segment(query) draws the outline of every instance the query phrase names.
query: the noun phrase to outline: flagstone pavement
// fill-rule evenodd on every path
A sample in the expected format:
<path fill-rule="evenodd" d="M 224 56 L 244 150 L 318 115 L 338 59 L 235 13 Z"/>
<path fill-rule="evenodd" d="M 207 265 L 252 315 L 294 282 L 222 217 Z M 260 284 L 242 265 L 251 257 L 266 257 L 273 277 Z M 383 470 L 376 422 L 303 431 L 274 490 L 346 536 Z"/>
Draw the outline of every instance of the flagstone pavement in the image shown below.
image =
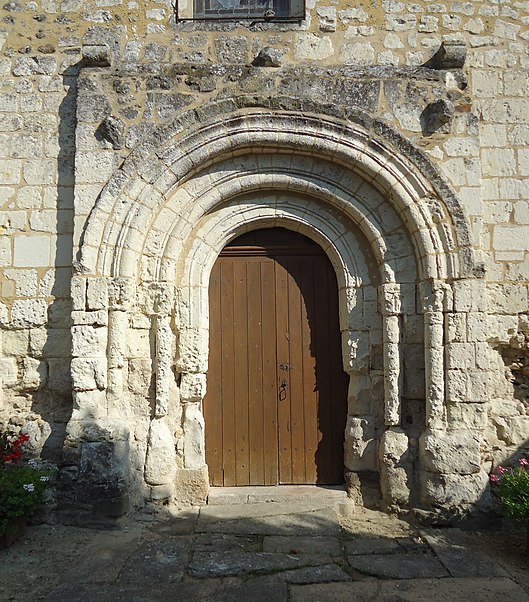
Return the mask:
<path fill-rule="evenodd" d="M 529 602 L 529 592 L 484 551 L 471 549 L 456 540 L 457 529 L 424 529 L 379 512 L 355 507 L 340 489 L 297 487 L 293 488 L 246 488 L 213 490 L 207 507 L 179 509 L 166 508 L 154 513 L 144 512 L 122 521 L 119 529 L 94 531 L 85 539 L 75 562 L 65 566 L 48 585 L 48 591 L 38 590 L 39 562 L 34 562 L 31 569 L 36 588 L 25 595 L 51 602 L 104 602 L 193 601 L 312 602 L 399 601 L 490 601 Z M 0 583 L 3 577 L 1 566 L 9 556 L 9 549 L 0 552 Z M 15 593 L 10 597 L 0 586 L 0 600 L 18 600 Z M 61 554 L 50 547 L 49 553 Z"/>

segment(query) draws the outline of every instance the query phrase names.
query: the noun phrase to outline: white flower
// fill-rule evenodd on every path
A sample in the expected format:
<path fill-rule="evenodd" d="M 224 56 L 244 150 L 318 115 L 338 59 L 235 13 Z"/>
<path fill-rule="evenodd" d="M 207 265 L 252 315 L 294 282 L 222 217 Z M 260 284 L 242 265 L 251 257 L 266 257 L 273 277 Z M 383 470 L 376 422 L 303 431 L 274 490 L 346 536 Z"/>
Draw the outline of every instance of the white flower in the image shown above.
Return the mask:
<path fill-rule="evenodd" d="M 29 483 L 27 484 L 23 484 L 23 487 L 25 491 L 32 492 L 34 491 L 34 485 L 33 483 Z"/>
<path fill-rule="evenodd" d="M 40 479 L 40 481 L 45 482 L 49 481 L 50 476 L 41 476 Z"/>

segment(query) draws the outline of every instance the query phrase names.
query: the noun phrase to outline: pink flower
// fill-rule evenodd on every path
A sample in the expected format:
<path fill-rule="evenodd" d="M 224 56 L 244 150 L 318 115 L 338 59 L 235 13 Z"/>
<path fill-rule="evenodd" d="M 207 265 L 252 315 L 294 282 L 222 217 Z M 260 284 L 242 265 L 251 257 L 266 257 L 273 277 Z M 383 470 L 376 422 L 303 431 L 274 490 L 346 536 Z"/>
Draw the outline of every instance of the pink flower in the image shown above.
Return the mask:
<path fill-rule="evenodd" d="M 497 469 L 497 473 L 501 475 L 502 475 L 508 472 L 508 469 L 504 467 L 500 466 L 498 466 Z"/>
<path fill-rule="evenodd" d="M 492 474 L 491 476 L 490 474 L 490 481 L 491 483 L 495 483 L 499 482 L 500 479 L 499 478 L 497 475 Z"/>
<path fill-rule="evenodd" d="M 529 466 L 529 462 L 526 458 L 522 458 L 518 461 L 521 466 Z"/>

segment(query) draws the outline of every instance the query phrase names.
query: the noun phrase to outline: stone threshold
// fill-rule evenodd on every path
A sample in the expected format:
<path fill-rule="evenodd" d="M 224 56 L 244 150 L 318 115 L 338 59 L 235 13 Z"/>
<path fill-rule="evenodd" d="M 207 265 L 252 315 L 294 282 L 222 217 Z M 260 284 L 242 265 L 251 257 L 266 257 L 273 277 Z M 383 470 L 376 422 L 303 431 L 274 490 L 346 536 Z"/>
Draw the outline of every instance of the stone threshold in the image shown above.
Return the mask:
<path fill-rule="evenodd" d="M 276 486 L 254 486 L 232 487 L 210 487 L 207 501 L 208 505 L 244 504 L 259 503 L 284 503 L 304 500 L 333 502 L 347 499 L 347 494 L 343 485 L 331 486 L 299 485 L 280 485 Z"/>

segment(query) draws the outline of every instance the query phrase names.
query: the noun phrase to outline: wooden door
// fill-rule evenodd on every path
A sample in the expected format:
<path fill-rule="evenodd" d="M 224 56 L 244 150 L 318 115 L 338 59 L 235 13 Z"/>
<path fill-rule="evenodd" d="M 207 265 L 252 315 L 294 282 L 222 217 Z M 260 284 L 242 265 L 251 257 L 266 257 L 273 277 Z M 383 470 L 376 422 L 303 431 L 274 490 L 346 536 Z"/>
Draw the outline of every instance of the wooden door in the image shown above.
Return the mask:
<path fill-rule="evenodd" d="M 206 457 L 212 486 L 298 484 L 338 484 L 343 482 L 343 444 L 347 404 L 347 379 L 342 369 L 336 278 L 330 262 L 319 246 L 306 237 L 280 228 L 254 232 L 241 236 L 224 249 L 213 268 L 210 281 L 210 353 L 204 409 L 206 429 Z"/>

